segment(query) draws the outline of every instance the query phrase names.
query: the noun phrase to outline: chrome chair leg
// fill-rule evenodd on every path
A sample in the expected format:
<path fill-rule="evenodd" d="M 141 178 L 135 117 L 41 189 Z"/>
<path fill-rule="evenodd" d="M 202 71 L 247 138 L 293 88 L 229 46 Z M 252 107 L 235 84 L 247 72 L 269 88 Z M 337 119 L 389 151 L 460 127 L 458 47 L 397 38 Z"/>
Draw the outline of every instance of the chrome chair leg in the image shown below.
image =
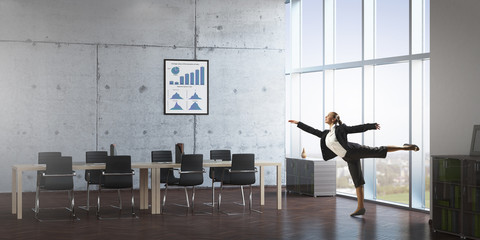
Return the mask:
<path fill-rule="evenodd" d="M 193 186 L 192 191 L 192 202 L 191 200 L 192 204 L 192 215 L 194 214 L 195 200 L 195 186 Z"/>
<path fill-rule="evenodd" d="M 97 201 L 97 209 L 96 213 L 97 219 L 102 219 L 100 215 L 101 202 L 100 200 L 101 192 L 101 188 L 100 186 L 98 190 Z M 136 217 L 135 211 L 134 210 L 135 206 L 134 195 L 134 190 L 135 189 L 131 188 L 131 211 L 132 217 Z M 119 214 L 121 217 L 122 213 L 122 202 L 121 198 L 120 191 L 121 190 L 117 189 L 117 194 L 119 198 L 120 205 L 119 207 L 113 206 L 111 207 L 118 208 L 119 208 Z"/>
<path fill-rule="evenodd" d="M 86 188 L 87 194 L 86 205 L 82 206 L 78 206 L 79 209 L 82 209 L 88 212 L 89 212 L 90 208 L 90 207 L 94 207 L 96 206 L 91 206 L 90 203 L 90 186 L 91 184 L 87 182 L 87 190 Z"/>
<path fill-rule="evenodd" d="M 35 218 L 39 217 L 38 216 L 39 210 L 39 188 L 38 184 L 36 190 L 35 205 L 34 211 L 35 213 Z"/>
<path fill-rule="evenodd" d="M 75 212 L 75 208 L 74 210 L 75 204 L 75 199 L 74 192 L 75 191 L 71 190 L 71 205 L 72 217 L 74 218 L 76 217 Z M 69 194 L 70 196 L 70 192 L 69 190 Z"/>
<path fill-rule="evenodd" d="M 212 179 L 212 201 L 210 202 L 205 202 L 204 204 L 212 207 L 212 209 L 213 211 L 216 203 L 215 202 L 215 187 L 214 183 L 215 183 L 214 179 Z"/>
<path fill-rule="evenodd" d="M 131 203 L 132 217 L 135 217 L 134 207 L 135 203 L 134 204 L 134 199 L 133 186 L 131 189 Z"/>
<path fill-rule="evenodd" d="M 98 190 L 97 201 L 97 209 L 96 214 L 98 220 L 100 217 L 100 198 L 101 192 L 101 188 L 100 186 Z"/>
<path fill-rule="evenodd" d="M 184 188 L 187 205 L 186 210 L 186 214 L 188 217 L 188 215 L 190 208 L 189 198 L 188 193 L 186 185 Z M 192 214 L 193 216 L 193 213 Z"/>
<path fill-rule="evenodd" d="M 188 188 L 184 187 L 185 193 L 187 204 L 187 208 L 190 208 L 189 199 L 187 189 Z"/>
<path fill-rule="evenodd" d="M 214 207 L 215 203 L 215 190 L 214 183 L 214 179 L 212 179 L 212 208 Z"/>
<path fill-rule="evenodd" d="M 89 185 L 91 184 L 87 183 L 87 202 L 86 206 L 87 210 L 88 211 L 90 207 L 89 202 L 89 198 L 90 200 L 89 195 L 90 195 L 89 192 Z"/>
<path fill-rule="evenodd" d="M 78 220 L 78 218 L 76 218 L 75 207 L 75 201 L 74 190 L 68 190 L 67 192 L 70 204 L 69 207 L 66 207 L 67 210 L 71 212 L 71 218 L 74 220 Z M 39 208 L 40 210 L 39 204 L 39 200 L 40 188 L 38 185 L 37 188 L 35 196 L 35 206 L 34 210 L 35 214 L 34 216 L 37 220 L 41 222 L 46 221 L 55 221 L 53 220 L 42 220 L 38 217 L 39 213 Z"/>
<path fill-rule="evenodd" d="M 223 182 L 221 182 L 220 191 L 218 201 L 218 211 L 220 211 L 221 202 L 222 198 L 223 186 Z"/>
<path fill-rule="evenodd" d="M 241 204 L 240 202 L 233 202 L 238 205 L 246 207 L 244 206 L 246 206 L 244 193 L 244 189 L 242 185 L 240 186 L 241 192 L 242 200 Z"/>
<path fill-rule="evenodd" d="M 163 214 L 165 211 L 165 205 L 167 194 L 168 188 L 168 184 L 165 184 L 165 192 L 163 198 L 162 207 L 163 208 L 161 209 Z"/>
<path fill-rule="evenodd" d="M 252 198 L 252 193 L 253 189 L 252 191 L 252 185 L 250 185 L 250 189 L 249 204 L 249 210 L 251 214 L 252 208 L 252 201 L 253 203 Z"/>
<path fill-rule="evenodd" d="M 244 191 L 243 186 L 241 186 L 242 201 L 242 205 L 245 206 L 245 202 Z"/>
<path fill-rule="evenodd" d="M 70 208 L 67 208 L 67 210 L 72 211 L 71 205 L 73 204 L 71 204 L 72 200 L 71 191 L 69 191 L 71 190 L 67 191 L 68 195 L 68 198 L 70 202 Z"/>
<path fill-rule="evenodd" d="M 262 211 L 254 209 L 253 208 L 253 188 L 251 184 L 250 187 L 250 194 L 249 205 L 250 215 L 253 210 L 254 212 L 262 214 Z"/>
<path fill-rule="evenodd" d="M 263 213 L 261 211 L 254 209 L 253 208 L 253 189 L 252 185 L 248 185 L 250 189 L 249 196 L 248 195 L 249 201 L 249 209 L 250 215 L 252 211 L 259 213 Z M 223 186 L 223 183 L 220 188 L 220 190 L 218 202 L 218 211 L 228 215 L 235 215 L 242 214 L 242 213 L 228 213 L 220 210 Z M 246 214 L 245 213 L 246 204 L 243 205 L 243 214 Z M 240 205 L 239 202 L 238 205 Z M 242 192 L 243 194 L 243 191 Z"/>
<path fill-rule="evenodd" d="M 122 209 L 122 205 L 123 207 L 122 200 L 120 191 L 118 188 L 117 193 L 119 201 L 119 208 L 121 212 Z"/>

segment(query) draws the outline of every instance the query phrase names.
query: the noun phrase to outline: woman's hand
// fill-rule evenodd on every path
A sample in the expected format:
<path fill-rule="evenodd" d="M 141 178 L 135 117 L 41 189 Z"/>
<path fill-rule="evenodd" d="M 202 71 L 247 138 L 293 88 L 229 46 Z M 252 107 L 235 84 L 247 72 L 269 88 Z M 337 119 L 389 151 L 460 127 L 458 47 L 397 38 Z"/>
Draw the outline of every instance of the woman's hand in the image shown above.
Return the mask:
<path fill-rule="evenodd" d="M 381 125 L 377 124 L 375 126 L 377 130 L 380 130 L 380 126 Z"/>
<path fill-rule="evenodd" d="M 294 124 L 298 124 L 299 122 L 300 121 L 293 120 L 289 120 L 287 121 Z"/>

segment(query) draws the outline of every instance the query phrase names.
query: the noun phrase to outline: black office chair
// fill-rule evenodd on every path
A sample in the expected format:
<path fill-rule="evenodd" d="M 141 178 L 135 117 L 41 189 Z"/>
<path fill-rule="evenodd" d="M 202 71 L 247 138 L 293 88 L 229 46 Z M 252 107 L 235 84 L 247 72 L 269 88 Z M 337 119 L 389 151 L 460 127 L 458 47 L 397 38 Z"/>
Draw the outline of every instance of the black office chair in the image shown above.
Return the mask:
<path fill-rule="evenodd" d="M 61 152 L 39 152 L 38 155 L 38 164 L 46 164 L 46 161 L 51 158 L 54 157 L 61 157 Z M 37 186 L 38 185 L 41 187 L 43 187 L 44 183 L 44 178 L 38 178 L 46 171 L 37 171 L 37 179 L 40 179 L 40 182 L 37 182 Z"/>
<path fill-rule="evenodd" d="M 61 152 L 39 152 L 38 154 L 37 163 L 40 164 L 46 164 L 46 161 L 51 158 L 57 157 L 61 157 Z M 41 175 L 45 173 L 45 170 L 40 170 L 38 171 L 37 172 L 37 187 L 43 188 L 44 184 L 44 179 Z M 31 209 L 35 212 L 35 206 Z"/>
<path fill-rule="evenodd" d="M 209 172 L 209 177 L 211 178 L 212 182 L 212 202 L 210 203 L 205 203 L 212 206 L 213 208 L 215 205 L 215 190 L 214 183 L 217 182 L 221 182 L 222 175 L 224 174 L 224 169 L 228 169 L 230 168 L 222 167 L 210 167 Z M 210 159 L 213 160 L 231 161 L 231 154 L 230 150 L 211 150 L 210 153 Z M 224 177 L 229 179 L 229 173 L 227 172 Z"/>
<path fill-rule="evenodd" d="M 172 151 L 152 151 L 151 154 L 151 161 L 154 162 L 165 162 L 169 163 L 173 162 L 172 155 Z M 160 176 L 161 174 L 160 181 L 162 183 L 167 183 L 167 181 L 170 183 L 178 183 L 179 179 L 172 174 L 168 175 L 169 171 L 170 171 L 174 168 L 164 168 L 160 169 Z"/>
<path fill-rule="evenodd" d="M 132 217 L 136 217 L 134 210 L 133 178 L 135 171 L 131 169 L 131 156 L 106 156 L 106 166 L 104 171 L 102 171 L 102 176 L 100 179 L 100 181 L 97 199 L 97 218 L 102 219 L 100 213 L 101 203 L 100 205 L 101 194 L 102 190 L 107 189 L 115 189 L 118 193 L 119 205 L 118 207 L 120 211 L 119 212 L 121 215 L 122 205 L 122 201 L 120 193 L 120 189 L 130 189 L 131 193 L 131 213 Z"/>
<path fill-rule="evenodd" d="M 204 180 L 203 175 L 205 171 L 203 168 L 203 154 L 183 154 L 182 157 L 181 168 L 178 172 L 180 175 L 179 181 L 176 183 L 171 183 L 167 182 L 165 185 L 165 191 L 162 206 L 162 212 L 165 212 L 165 207 L 168 189 L 168 185 L 176 185 L 184 187 L 187 205 L 187 215 L 190 208 L 187 186 L 192 186 L 192 216 L 194 212 L 195 186 L 202 184 Z M 173 170 L 170 170 L 168 175 L 173 174 Z"/>
<path fill-rule="evenodd" d="M 243 186 L 247 185 L 250 187 L 249 202 L 249 210 L 251 214 L 252 208 L 252 184 L 254 184 L 256 180 L 255 175 L 257 171 L 254 164 L 255 158 L 255 154 L 232 154 L 232 164 L 231 169 L 225 169 L 224 172 L 225 173 L 229 172 L 231 178 L 227 179 L 222 177 L 221 185 L 218 203 L 218 210 L 221 211 L 220 207 L 222 198 L 222 193 L 224 185 L 236 185 Z M 245 202 L 243 192 L 242 188 L 242 196 L 243 202 Z M 243 205 L 244 209 L 245 211 L 245 205 Z M 223 212 L 230 215 L 230 213 Z M 254 210 L 258 212 L 260 211 Z"/>
<path fill-rule="evenodd" d="M 41 175 L 37 175 L 37 183 L 35 201 L 35 218 L 40 221 L 44 221 L 38 217 L 40 209 L 40 190 L 51 191 L 68 191 L 68 193 L 70 204 L 70 208 L 66 208 L 71 212 L 71 218 L 76 219 L 74 207 L 74 191 L 73 176 L 77 175 L 72 170 L 72 157 L 51 156 L 45 159 L 46 169 Z M 44 185 L 39 185 L 42 183 Z"/>
<path fill-rule="evenodd" d="M 102 170 L 85 170 L 85 175 L 84 177 L 87 184 L 87 202 L 86 206 L 79 206 L 79 208 L 89 211 L 90 207 L 89 192 L 90 194 L 90 185 L 99 185 L 100 183 L 100 179 L 102 176 Z M 86 154 L 86 163 L 105 163 L 106 158 L 108 155 L 107 151 L 87 151 Z"/>

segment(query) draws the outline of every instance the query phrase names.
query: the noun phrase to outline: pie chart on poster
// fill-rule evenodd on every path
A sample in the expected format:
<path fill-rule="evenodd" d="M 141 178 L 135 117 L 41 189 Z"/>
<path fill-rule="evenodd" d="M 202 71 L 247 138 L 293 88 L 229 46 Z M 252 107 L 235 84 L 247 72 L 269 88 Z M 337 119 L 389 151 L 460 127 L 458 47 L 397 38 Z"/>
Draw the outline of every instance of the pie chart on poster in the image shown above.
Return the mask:
<path fill-rule="evenodd" d="M 173 67 L 171 70 L 171 72 L 175 75 L 179 73 L 180 72 L 179 67 Z"/>

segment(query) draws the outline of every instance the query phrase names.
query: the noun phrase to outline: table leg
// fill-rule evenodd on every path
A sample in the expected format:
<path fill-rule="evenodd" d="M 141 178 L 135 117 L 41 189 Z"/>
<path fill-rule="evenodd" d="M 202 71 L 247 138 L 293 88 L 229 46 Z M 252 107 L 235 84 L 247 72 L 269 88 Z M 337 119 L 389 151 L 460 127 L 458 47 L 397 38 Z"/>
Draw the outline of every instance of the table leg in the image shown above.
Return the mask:
<path fill-rule="evenodd" d="M 148 169 L 140 169 L 140 209 L 148 209 Z"/>
<path fill-rule="evenodd" d="M 16 214 L 17 210 L 17 195 L 16 188 L 17 190 L 16 175 L 16 169 L 13 169 L 12 167 L 12 214 Z"/>
<path fill-rule="evenodd" d="M 157 211 L 155 202 L 156 200 L 156 195 L 157 187 L 158 187 L 156 183 L 157 174 L 156 173 L 156 169 L 152 168 L 151 171 L 151 214 L 155 214 L 156 210 Z"/>
<path fill-rule="evenodd" d="M 157 169 L 157 184 L 156 199 L 157 209 L 156 214 L 161 214 L 161 181 L 161 169 Z"/>
<path fill-rule="evenodd" d="M 264 171 L 264 167 L 262 166 L 260 166 L 260 205 L 265 205 L 265 188 Z"/>
<path fill-rule="evenodd" d="M 22 219 L 22 209 L 23 205 L 22 200 L 22 172 L 20 171 L 16 173 L 16 179 L 17 186 L 16 195 L 17 202 L 16 206 L 17 212 L 17 219 Z"/>
<path fill-rule="evenodd" d="M 161 203 L 160 184 L 160 175 L 161 169 L 159 168 L 152 168 L 151 183 L 152 187 L 152 198 L 151 202 L 152 208 L 152 214 L 161 214 Z"/>
<path fill-rule="evenodd" d="M 282 209 L 282 200 L 281 195 L 282 191 L 281 176 L 282 176 L 281 165 L 279 165 L 281 164 L 277 165 L 277 209 L 280 210 Z"/>

